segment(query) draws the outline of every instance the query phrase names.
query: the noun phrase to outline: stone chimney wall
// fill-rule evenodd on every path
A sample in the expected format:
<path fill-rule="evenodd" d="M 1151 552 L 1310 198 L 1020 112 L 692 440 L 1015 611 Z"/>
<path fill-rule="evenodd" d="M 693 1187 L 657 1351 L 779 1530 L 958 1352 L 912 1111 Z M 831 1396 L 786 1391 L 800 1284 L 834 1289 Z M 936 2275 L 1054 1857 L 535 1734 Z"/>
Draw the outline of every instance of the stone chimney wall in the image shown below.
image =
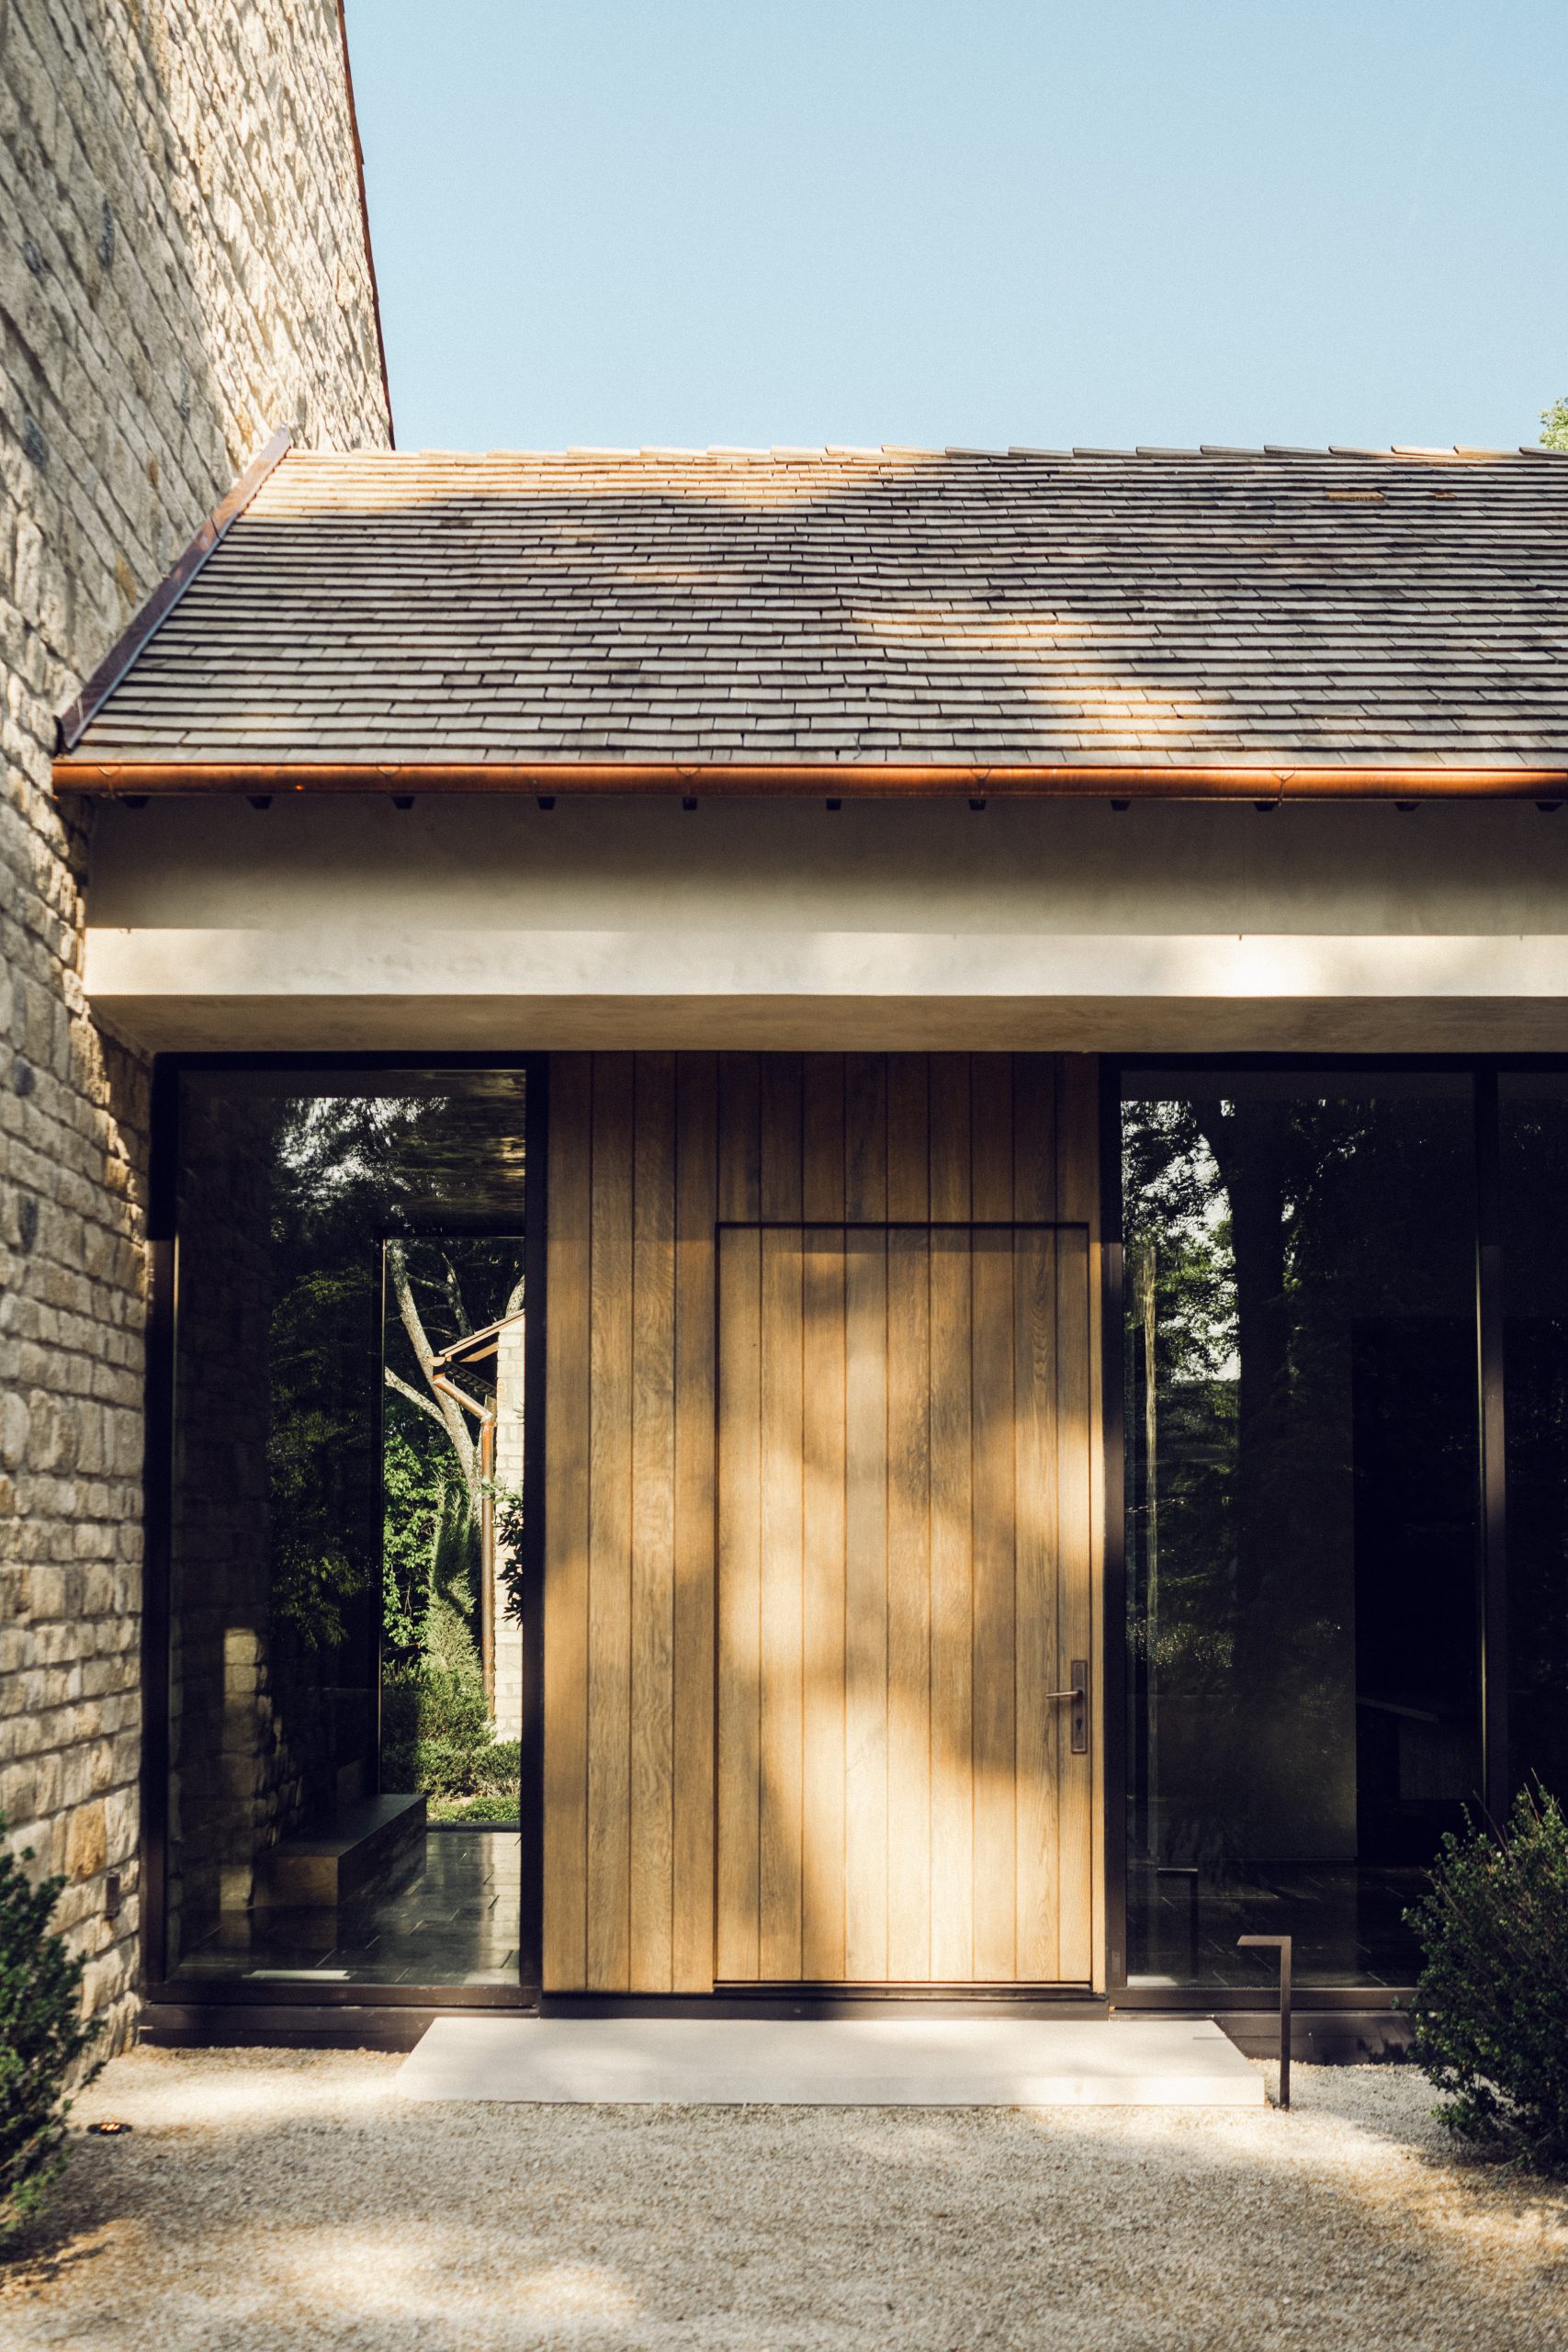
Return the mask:
<path fill-rule="evenodd" d="M 148 1073 L 142 1057 L 96 1025 L 82 993 L 83 890 L 92 855 L 91 813 L 51 796 L 53 714 L 90 673 L 261 444 L 282 424 L 307 447 L 386 446 L 389 426 L 336 0 L 0 0 L 0 1801 L 9 1840 L 70 1878 L 60 1917 L 88 1958 L 87 1996 L 122 2040 L 132 2018 L 139 1918 L 137 1780 L 140 1763 L 143 1249 Z"/>

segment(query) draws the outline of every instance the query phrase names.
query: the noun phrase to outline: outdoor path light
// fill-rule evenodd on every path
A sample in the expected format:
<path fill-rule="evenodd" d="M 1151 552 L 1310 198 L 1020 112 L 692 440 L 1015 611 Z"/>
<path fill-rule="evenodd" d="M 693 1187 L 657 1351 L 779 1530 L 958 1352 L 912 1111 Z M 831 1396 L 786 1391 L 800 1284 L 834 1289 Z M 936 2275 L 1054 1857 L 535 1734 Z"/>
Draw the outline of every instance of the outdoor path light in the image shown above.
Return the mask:
<path fill-rule="evenodd" d="M 1292 1939 L 1291 1936 L 1245 1935 L 1237 1939 L 1238 1948 L 1259 1947 L 1278 1949 L 1280 1960 L 1280 2042 L 1278 2105 L 1282 2110 L 1290 2108 L 1290 2086 L 1292 2013 Z"/>

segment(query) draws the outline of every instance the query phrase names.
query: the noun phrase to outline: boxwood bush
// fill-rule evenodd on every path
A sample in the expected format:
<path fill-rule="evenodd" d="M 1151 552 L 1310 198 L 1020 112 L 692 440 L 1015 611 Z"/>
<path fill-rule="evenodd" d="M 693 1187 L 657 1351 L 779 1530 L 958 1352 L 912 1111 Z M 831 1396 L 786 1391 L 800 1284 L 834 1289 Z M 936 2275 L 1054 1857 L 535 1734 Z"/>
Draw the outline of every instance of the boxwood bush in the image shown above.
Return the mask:
<path fill-rule="evenodd" d="M 1422 1945 L 1425 1962 L 1412 2009 L 1416 2031 L 1411 2055 L 1443 2095 L 1437 2115 L 1460 2138 L 1551 2172 L 1568 2172 L 1568 1821 L 1555 1797 L 1526 1791 L 1502 1831 L 1478 1828 L 1445 1839 L 1427 1895 L 1407 1917 Z"/>
<path fill-rule="evenodd" d="M 383 1675 L 381 1730 L 381 1785 L 387 1789 L 423 1792 L 430 1800 L 429 1819 L 477 1821 L 516 1817 L 519 1742 L 496 1740 L 477 1646 L 459 1610 L 437 1595 L 426 1619 L 427 1645 L 417 1658 L 389 1667 Z"/>
<path fill-rule="evenodd" d="M 84 1960 L 69 1955 L 61 1935 L 50 1932 L 49 1922 L 65 1882 L 57 1876 L 33 1883 L 19 1864 L 33 1858 L 27 1849 L 19 1860 L 0 1844 L 0 2243 L 33 2216 L 66 2159 L 67 2083 L 101 2029 L 97 2020 L 84 2022 L 79 2010 Z M 0 1815 L 0 1839 L 6 1825 Z"/>

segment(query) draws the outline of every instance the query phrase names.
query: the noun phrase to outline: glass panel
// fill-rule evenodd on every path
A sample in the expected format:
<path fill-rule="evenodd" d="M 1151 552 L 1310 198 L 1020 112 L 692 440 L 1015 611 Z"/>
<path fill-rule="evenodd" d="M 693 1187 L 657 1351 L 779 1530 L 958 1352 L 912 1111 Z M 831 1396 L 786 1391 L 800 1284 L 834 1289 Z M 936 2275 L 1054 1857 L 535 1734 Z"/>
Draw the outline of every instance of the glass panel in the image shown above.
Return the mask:
<path fill-rule="evenodd" d="M 434 1985 L 515 1981 L 520 1904 L 517 1792 L 522 1638 L 514 1601 L 522 1511 L 524 1081 L 521 1072 L 405 1070 L 362 1076 L 265 1070 L 186 1073 L 180 1082 L 167 1926 L 173 1975 Z"/>
<path fill-rule="evenodd" d="M 1124 1080 L 1129 1656 L 1129 1972 L 1134 1983 L 1256 1983 L 1258 1960 L 1235 1950 L 1240 1933 L 1291 1933 L 1302 1983 L 1408 1983 L 1416 1962 L 1402 1920 L 1438 1840 L 1479 1786 L 1478 1502 L 1473 1143 L 1469 1083 L 1397 1074 L 1130 1072 Z"/>
<path fill-rule="evenodd" d="M 1568 1079 L 1538 1074 L 1504 1078 L 1500 1085 L 1503 1204 L 1509 1655 L 1509 1736 L 1513 1787 L 1537 1780 L 1561 1799 L 1568 1799 L 1568 1253 L 1562 1245 L 1562 1203 L 1568 1196 Z"/>
<path fill-rule="evenodd" d="M 431 1821 L 517 1825 L 522 1685 L 521 1568 L 524 1335 L 522 1236 L 481 1239 L 448 1234 L 387 1241 L 383 1247 L 382 1602 L 380 1778 L 383 1791 L 425 1791 Z"/>

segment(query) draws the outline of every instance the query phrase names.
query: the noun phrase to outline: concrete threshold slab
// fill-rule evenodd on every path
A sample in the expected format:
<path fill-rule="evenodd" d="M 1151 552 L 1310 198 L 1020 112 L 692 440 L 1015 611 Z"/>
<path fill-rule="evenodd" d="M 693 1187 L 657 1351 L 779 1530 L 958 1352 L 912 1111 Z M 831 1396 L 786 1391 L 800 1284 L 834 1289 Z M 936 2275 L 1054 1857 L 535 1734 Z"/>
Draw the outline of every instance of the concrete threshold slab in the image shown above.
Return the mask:
<path fill-rule="evenodd" d="M 1134 2018 L 1097 2021 L 880 2019 L 793 2020 L 447 2018 L 434 2022 L 399 2071 L 398 2092 L 413 2100 L 750 2105 L 1090 2107 L 1170 2106 L 1257 2108 L 1266 2103 L 1263 2078 L 1212 2020 Z"/>

